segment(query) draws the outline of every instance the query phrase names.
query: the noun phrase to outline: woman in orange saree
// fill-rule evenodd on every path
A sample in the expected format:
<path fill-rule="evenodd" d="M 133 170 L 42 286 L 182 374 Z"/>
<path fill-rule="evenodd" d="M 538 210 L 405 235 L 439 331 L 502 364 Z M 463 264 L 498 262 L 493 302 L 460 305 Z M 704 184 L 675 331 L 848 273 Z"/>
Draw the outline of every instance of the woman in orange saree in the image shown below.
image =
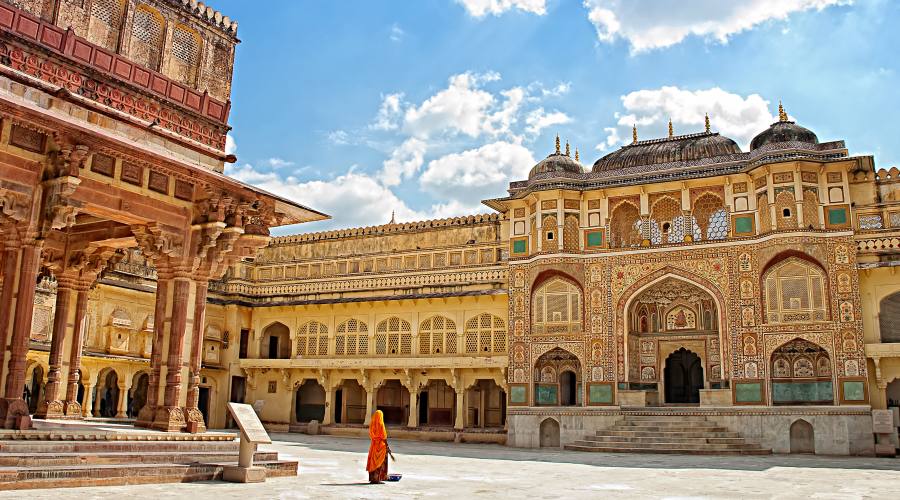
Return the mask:
<path fill-rule="evenodd" d="M 378 484 L 388 479 L 388 458 L 389 448 L 387 442 L 387 434 L 382 410 L 377 410 L 373 415 L 370 424 L 369 434 L 371 441 L 367 459 L 367 464 L 366 469 L 369 474 L 369 482 L 373 484 Z"/>

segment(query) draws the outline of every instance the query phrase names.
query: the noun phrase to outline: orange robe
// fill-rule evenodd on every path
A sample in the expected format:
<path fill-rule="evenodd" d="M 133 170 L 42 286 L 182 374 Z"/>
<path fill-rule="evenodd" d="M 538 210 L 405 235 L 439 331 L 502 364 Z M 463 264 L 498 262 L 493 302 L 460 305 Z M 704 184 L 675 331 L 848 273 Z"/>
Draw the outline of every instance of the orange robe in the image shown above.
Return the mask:
<path fill-rule="evenodd" d="M 386 479 L 387 471 L 386 463 L 387 457 L 387 435 L 382 410 L 377 410 L 372 417 L 370 425 L 369 434 L 371 442 L 368 454 L 366 470 L 370 473 L 370 479 L 372 479 L 372 473 L 384 468 L 383 478 L 374 478 L 382 481 Z"/>

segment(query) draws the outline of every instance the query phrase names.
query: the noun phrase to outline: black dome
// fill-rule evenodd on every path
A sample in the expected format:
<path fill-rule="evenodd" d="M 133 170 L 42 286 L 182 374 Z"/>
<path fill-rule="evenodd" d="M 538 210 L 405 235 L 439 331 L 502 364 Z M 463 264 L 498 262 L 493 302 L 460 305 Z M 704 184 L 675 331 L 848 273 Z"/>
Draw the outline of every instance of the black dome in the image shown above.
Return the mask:
<path fill-rule="evenodd" d="M 551 172 L 568 172 L 581 174 L 584 172 L 582 166 L 572 158 L 564 154 L 558 153 L 554 153 L 549 156 L 534 166 L 529 173 L 529 180 L 536 175 Z"/>
<path fill-rule="evenodd" d="M 799 142 L 813 144 L 818 144 L 819 141 L 815 133 L 806 128 L 799 125 L 792 121 L 783 120 L 773 124 L 767 129 L 756 136 L 751 143 L 751 151 L 769 144 L 787 142 Z"/>
<path fill-rule="evenodd" d="M 732 154 L 741 153 L 741 149 L 734 140 L 716 133 L 706 132 L 636 142 L 625 146 L 599 159 L 593 166 L 592 172 L 607 172 L 632 167 L 655 165 L 681 161 L 690 161 Z"/>

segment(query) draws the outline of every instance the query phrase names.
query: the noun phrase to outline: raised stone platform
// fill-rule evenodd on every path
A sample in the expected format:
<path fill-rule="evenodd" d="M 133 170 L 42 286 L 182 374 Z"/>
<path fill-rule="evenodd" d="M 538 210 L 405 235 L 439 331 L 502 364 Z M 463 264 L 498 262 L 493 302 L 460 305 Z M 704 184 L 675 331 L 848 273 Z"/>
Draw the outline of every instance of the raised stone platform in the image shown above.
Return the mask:
<path fill-rule="evenodd" d="M 221 479 L 224 469 L 237 463 L 239 446 L 234 433 L 177 434 L 149 431 L 121 425 L 100 423 L 77 423 L 62 421 L 40 421 L 32 431 L 0 431 L 0 490 L 163 483 L 200 481 Z M 254 457 L 255 464 L 265 468 L 267 477 L 294 476 L 298 474 L 298 462 L 279 460 L 277 452 L 257 451 Z"/>

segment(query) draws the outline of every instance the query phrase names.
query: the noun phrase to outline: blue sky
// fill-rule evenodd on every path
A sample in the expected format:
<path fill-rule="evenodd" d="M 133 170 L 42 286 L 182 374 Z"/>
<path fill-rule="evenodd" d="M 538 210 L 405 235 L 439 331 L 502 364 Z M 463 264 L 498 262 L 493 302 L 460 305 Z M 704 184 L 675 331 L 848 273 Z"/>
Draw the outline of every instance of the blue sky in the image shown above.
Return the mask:
<path fill-rule="evenodd" d="M 826 140 L 845 139 L 852 154 L 874 154 L 878 168 L 900 165 L 900 78 L 896 52 L 900 45 L 900 2 L 888 0 L 393 0 L 275 1 L 211 0 L 213 6 L 240 22 L 231 119 L 233 146 L 239 160 L 229 174 L 333 215 L 330 221 L 283 229 L 281 233 L 387 223 L 394 211 L 399 222 L 490 211 L 479 200 L 503 195 L 509 181 L 523 179 L 534 163 L 552 152 L 555 133 L 578 148 L 585 166 L 630 139 L 633 122 L 642 138 L 663 136 L 670 117 L 678 134 L 703 130 L 703 113 L 710 113 L 713 129 L 735 139 L 745 150 L 751 138 L 775 119 L 780 98 L 791 117 Z"/>

